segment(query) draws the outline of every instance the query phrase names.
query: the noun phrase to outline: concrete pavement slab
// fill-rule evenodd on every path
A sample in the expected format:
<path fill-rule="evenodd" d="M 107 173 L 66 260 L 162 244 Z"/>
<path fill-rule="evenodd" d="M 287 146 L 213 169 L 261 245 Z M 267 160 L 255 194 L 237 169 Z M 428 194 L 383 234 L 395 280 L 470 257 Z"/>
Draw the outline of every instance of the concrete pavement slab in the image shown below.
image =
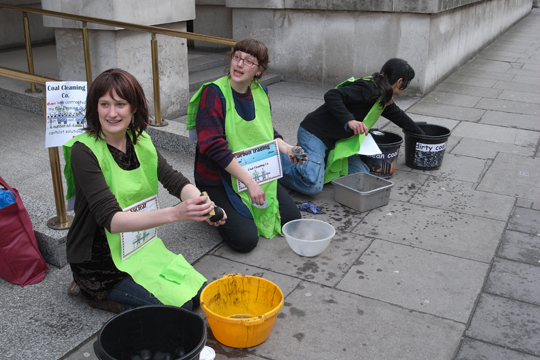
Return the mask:
<path fill-rule="evenodd" d="M 505 39 L 501 39 L 501 41 L 497 41 L 491 44 L 485 48 L 483 52 L 487 51 L 491 51 L 506 52 L 506 51 L 516 53 L 524 53 L 531 50 L 535 50 L 534 42 L 526 41 L 506 41 Z"/>
<path fill-rule="evenodd" d="M 49 271 L 42 282 L 22 288 L 0 278 L 0 283 L 2 290 L 2 305 L 0 309 L 0 315 L 2 319 L 2 340 L 0 344 L 0 352 L 5 359 L 57 359 L 63 356 L 68 350 L 76 347 L 82 342 L 93 335 L 113 314 L 104 311 L 91 308 L 83 302 L 67 293 L 68 284 L 72 281 L 71 271 L 69 266 Z M 32 304 L 30 308 L 19 305 L 24 303 Z"/>
<path fill-rule="evenodd" d="M 457 145 L 450 152 L 451 154 L 460 155 L 473 156 L 482 159 L 494 159 L 499 152 L 503 152 L 523 156 L 527 156 L 531 157 L 535 155 L 536 147 L 526 147 L 510 144 L 467 138 L 462 138 Z"/>
<path fill-rule="evenodd" d="M 540 335 L 540 306 L 530 304 L 485 293 L 481 295 L 476 311 L 469 328 L 466 333 L 468 337 L 490 343 L 497 344 L 506 348 L 526 353 L 531 355 L 540 356 L 540 342 L 538 342 Z"/>
<path fill-rule="evenodd" d="M 535 234 L 540 237 L 540 223 L 537 221 L 540 217 L 540 211 L 532 209 L 520 208 L 516 208 L 509 219 L 508 224 L 508 230 L 514 230 L 524 232 L 531 234 Z"/>
<path fill-rule="evenodd" d="M 536 115 L 526 115 L 513 113 L 511 114 L 507 112 L 499 111 L 486 111 L 479 123 L 483 124 L 487 124 L 503 126 L 509 128 L 518 128 L 528 130 L 540 131 L 540 123 Z"/>
<path fill-rule="evenodd" d="M 449 93 L 437 91 L 433 91 L 424 98 L 439 104 L 443 104 L 459 106 L 464 107 L 474 107 L 481 97 L 477 96 L 465 95 Z"/>
<path fill-rule="evenodd" d="M 475 77 L 493 79 L 501 80 L 510 81 L 516 76 L 512 74 L 497 73 L 486 71 L 461 68 L 454 73 L 457 75 L 468 77 Z M 446 85 L 451 85 L 451 83 L 447 84 L 446 82 L 442 82 L 439 86 Z"/>
<path fill-rule="evenodd" d="M 270 359 L 285 360 L 301 358 L 314 360 L 323 359 L 343 360 L 358 359 L 412 359 L 450 359 L 454 354 L 465 325 L 433 316 L 413 311 L 309 282 L 304 282 L 288 296 L 281 316 L 273 327 L 270 340 L 260 345 L 251 353 Z"/>
<path fill-rule="evenodd" d="M 522 102 L 526 102 L 536 104 L 540 104 L 540 93 L 533 93 L 518 91 L 508 90 L 504 90 L 499 97 L 499 99 L 508 100 L 514 100 Z"/>
<path fill-rule="evenodd" d="M 333 286 L 342 279 L 344 275 L 353 263 L 371 243 L 371 239 L 363 236 L 365 234 L 351 234 L 350 230 L 361 221 L 364 215 L 352 209 L 338 205 L 333 200 L 333 185 L 324 187 L 322 198 L 315 199 L 295 193 L 293 195 L 296 203 L 300 203 L 311 200 L 323 210 L 324 214 L 314 214 L 302 212 L 303 218 L 317 219 L 331 223 L 336 228 L 336 234 L 327 249 L 317 257 L 310 258 L 297 255 L 289 246 L 285 238 L 280 236 L 270 239 L 260 238 L 257 248 L 248 254 L 243 254 L 232 251 L 229 247 L 223 246 L 215 251 L 215 255 L 254 266 L 259 266 L 274 271 L 327 285 Z M 267 256 L 272 253 L 276 256 Z"/>
<path fill-rule="evenodd" d="M 491 294 L 503 297 L 517 300 L 536 305 L 540 305 L 540 266 L 526 264 L 519 262 L 503 259 L 495 258 L 484 291 Z"/>
<path fill-rule="evenodd" d="M 237 274 L 261 277 L 271 281 L 278 286 L 286 297 L 297 288 L 302 281 L 300 278 L 288 276 L 280 272 L 275 272 L 261 266 L 252 266 L 246 263 L 228 259 L 217 255 L 216 251 L 198 260 L 193 267 L 207 278 L 209 284 L 214 281 L 222 278 L 228 274 Z M 199 308 L 196 312 L 204 317 L 204 312 Z"/>
<path fill-rule="evenodd" d="M 538 81 L 538 77 L 532 76 L 514 75 L 513 79 L 511 81 L 519 83 L 523 83 L 532 84 L 536 83 Z"/>
<path fill-rule="evenodd" d="M 489 265 L 487 264 L 407 246 L 392 243 L 387 241 L 375 240 L 369 248 L 352 267 L 336 288 L 367 297 L 462 323 L 466 323 L 473 308 L 477 296 L 476 289 L 482 285 Z"/>
<path fill-rule="evenodd" d="M 268 270 L 311 281 L 333 287 L 340 281 L 352 265 L 371 243 L 372 239 L 360 235 L 337 231 L 328 248 L 321 254 L 315 257 L 303 257 L 296 254 L 289 246 L 285 238 L 278 236 L 272 239 L 261 239 L 256 249 L 248 254 L 241 254 L 234 252 L 228 247 L 222 247 L 216 251 L 214 255 L 252 266 L 259 266 Z"/>
<path fill-rule="evenodd" d="M 527 234 L 522 232 L 507 230 L 504 235 L 500 246 L 497 255 L 504 258 L 521 262 L 536 266 L 540 266 L 540 235 L 536 234 Z"/>
<path fill-rule="evenodd" d="M 468 121 L 473 121 L 475 122 L 481 119 L 485 111 L 480 109 L 440 104 L 435 101 L 421 101 L 414 105 L 408 110 L 408 114 L 416 114 L 428 116 L 448 118 L 457 120 Z"/>
<path fill-rule="evenodd" d="M 540 65 L 532 64 L 526 64 L 521 67 L 525 70 L 538 72 L 539 70 L 540 72 Z"/>
<path fill-rule="evenodd" d="M 511 81 L 503 81 L 499 80 L 492 87 L 496 89 L 511 90 L 519 92 L 525 92 L 535 94 L 540 94 L 540 90 L 539 87 L 532 84 L 527 84 L 519 83 Z M 516 101 L 522 101 L 518 98 L 515 98 Z"/>
<path fill-rule="evenodd" d="M 387 206 L 372 210 L 352 232 L 400 244 L 487 263 L 494 255 L 504 230 L 505 222 L 486 218 L 458 213 L 414 204 L 392 201 Z"/>
<path fill-rule="evenodd" d="M 483 59 L 494 60 L 508 62 L 517 62 L 519 59 L 523 54 L 517 53 L 508 53 L 497 51 L 483 51 L 476 56 L 476 58 Z"/>
<path fill-rule="evenodd" d="M 328 91 L 334 87 L 330 85 L 317 85 L 294 82 L 279 82 L 281 83 L 272 84 L 270 88 L 273 91 L 269 94 L 272 99 L 272 92 L 278 93 L 283 96 L 297 97 L 302 98 L 308 98 L 320 101 L 322 105 L 324 94 Z"/>
<path fill-rule="evenodd" d="M 461 122 L 456 128 L 452 130 L 452 135 L 479 140 L 491 141 L 493 142 L 510 144 L 525 147 L 536 148 L 537 145 L 540 138 L 539 132 L 517 129 L 510 129 L 507 127 L 482 124 L 475 123 Z"/>
<path fill-rule="evenodd" d="M 320 207 L 323 212 L 322 214 L 313 214 L 301 211 L 304 218 L 319 218 L 332 223 L 336 230 L 345 231 L 349 231 L 353 228 L 366 216 L 366 212 L 361 213 L 351 208 L 336 203 L 334 199 L 335 187 L 332 183 L 328 183 L 323 187 L 323 191 L 315 196 L 306 195 L 295 192 L 292 193 L 293 198 L 298 205 L 310 201 Z"/>
<path fill-rule="evenodd" d="M 508 74 L 513 74 L 517 75 L 534 77 L 535 78 L 540 77 L 540 75 L 538 71 L 532 71 L 527 69 L 517 68 L 512 68 L 507 71 Z"/>
<path fill-rule="evenodd" d="M 501 73 L 506 73 L 511 67 L 507 62 L 503 62 L 499 61 L 482 59 L 473 59 L 462 67 L 462 69 L 469 70 L 476 70 L 492 72 Z"/>
<path fill-rule="evenodd" d="M 474 359 L 505 360 L 511 359 L 516 360 L 538 360 L 540 357 L 538 357 L 520 352 L 507 349 L 503 347 L 486 343 L 469 338 L 465 338 L 462 343 L 460 350 L 455 360 L 470 360 Z"/>
<path fill-rule="evenodd" d="M 323 103 L 323 99 L 302 98 L 302 101 L 295 97 L 285 96 L 278 94 L 272 95 L 270 92 L 270 97 L 272 104 L 272 122 L 275 129 L 283 136 L 284 140 L 292 145 L 296 145 L 298 127 L 308 113 L 313 111 Z"/>
<path fill-rule="evenodd" d="M 534 206 L 534 202 L 532 200 L 520 198 L 517 198 L 516 201 L 516 207 L 531 208 L 533 208 L 534 210 L 533 204 Z"/>
<path fill-rule="evenodd" d="M 497 89 L 489 88 L 472 85 L 461 84 L 448 82 L 443 82 L 436 87 L 435 91 L 447 93 L 451 93 L 464 95 L 475 96 L 480 96 L 484 98 L 497 98 L 502 91 L 503 90 Z M 474 72 L 470 70 L 466 72 Z M 473 76 L 467 74 L 466 76 Z M 501 75 L 507 75 L 506 73 Z M 510 76 L 515 76 L 514 74 Z"/>
<path fill-rule="evenodd" d="M 527 64 L 540 64 L 540 59 L 535 58 L 534 59 L 532 55 L 527 55 L 530 57 L 525 58 L 521 58 L 516 62 Z"/>
<path fill-rule="evenodd" d="M 485 88 L 491 88 L 498 81 L 492 78 L 473 77 L 458 75 L 459 74 L 454 74 L 450 76 L 444 81 L 447 83 L 453 83 L 463 85 L 473 86 Z M 472 70 L 469 68 L 465 67 L 466 70 Z"/>
<path fill-rule="evenodd" d="M 390 200 L 396 200 L 400 201 L 407 202 L 416 194 L 430 177 L 429 175 L 421 173 L 403 171 L 396 169 L 393 176 L 389 180 L 393 182 L 394 186 L 390 193 Z"/>
<path fill-rule="evenodd" d="M 482 191 L 486 191 L 499 194 L 513 196 L 529 199 L 535 202 L 540 202 L 540 185 L 537 180 L 540 175 L 540 159 L 536 158 L 530 158 L 501 152 L 495 159 L 480 183 L 477 189 Z"/>
<path fill-rule="evenodd" d="M 495 46 L 499 45 L 503 48 L 506 46 L 511 46 L 513 45 L 517 47 L 529 47 L 531 51 L 537 49 L 536 39 L 531 39 L 528 37 L 520 38 L 516 33 L 508 32 L 503 34 L 498 38 L 496 42 L 493 42 L 491 46 Z"/>
<path fill-rule="evenodd" d="M 26 193 L 32 194 L 32 197 L 36 200 L 42 203 L 55 204 L 54 189 L 49 161 L 30 157 L 25 160 L 25 164 L 30 168 L 21 169 L 17 176 L 15 184 L 17 184 L 17 188 Z M 57 214 L 51 214 L 51 217 L 55 215 Z"/>
<path fill-rule="evenodd" d="M 437 170 L 414 170 L 412 171 L 432 174 L 434 176 L 438 176 L 442 178 L 447 178 L 471 182 L 478 182 L 484 172 L 484 170 L 487 165 L 486 160 L 478 159 L 468 156 L 460 156 L 445 152 L 441 167 Z M 449 145 L 455 139 L 451 136 L 449 140 Z M 448 146 L 450 151 L 452 147 Z"/>
<path fill-rule="evenodd" d="M 426 181 L 416 194 L 412 198 L 409 202 L 413 203 L 450 211 L 455 211 L 460 213 L 486 217 L 497 220 L 506 221 L 512 211 L 515 201 L 514 197 L 489 193 L 480 191 L 475 191 L 472 183 L 455 180 L 448 180 L 433 177 Z"/>
<path fill-rule="evenodd" d="M 515 113 L 516 114 L 525 114 L 529 115 L 540 116 L 540 104 L 530 103 L 526 102 L 514 101 L 498 99 L 491 99 L 483 98 L 476 104 L 475 108 L 480 109 L 500 111 L 509 113 L 510 116 Z"/>
<path fill-rule="evenodd" d="M 0 164 L 0 170 L 3 170 L 3 177 L 5 181 L 12 185 L 18 189 L 24 189 L 21 183 L 26 179 L 31 181 L 32 177 L 45 173 L 49 173 L 49 179 L 51 178 L 51 173 L 49 160 L 46 158 L 37 157 L 26 151 L 20 151 L 11 147 L 2 145 L 0 147 L 0 155 L 2 159 L 2 164 Z M 20 168 L 21 159 L 24 159 L 25 166 Z M 14 169 L 18 167 L 18 171 L 14 172 L 8 172 L 9 169 Z M 48 183 L 44 183 L 41 187 L 44 191 Z M 52 180 L 49 180 L 50 187 L 50 192 L 52 192 Z M 17 151 L 16 157 L 13 152 Z"/>

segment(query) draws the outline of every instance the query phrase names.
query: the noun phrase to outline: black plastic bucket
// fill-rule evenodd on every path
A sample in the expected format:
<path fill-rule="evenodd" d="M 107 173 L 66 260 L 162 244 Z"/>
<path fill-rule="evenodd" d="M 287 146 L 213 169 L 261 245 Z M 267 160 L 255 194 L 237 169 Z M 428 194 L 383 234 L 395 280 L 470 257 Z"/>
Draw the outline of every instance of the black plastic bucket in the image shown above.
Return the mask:
<path fill-rule="evenodd" d="M 133 355 L 140 355 L 140 351 L 150 351 L 152 357 L 158 352 L 170 354 L 173 359 L 192 360 L 197 360 L 206 343 L 207 336 L 205 323 L 199 315 L 184 309 L 177 307 L 162 305 L 151 305 L 128 310 L 114 317 L 104 324 L 98 334 L 98 338 L 94 343 L 94 351 L 99 360 L 130 360 Z M 178 356 L 181 351 L 186 355 Z"/>
<path fill-rule="evenodd" d="M 378 131 L 378 133 L 382 133 L 382 135 L 377 135 L 377 132 L 372 134 L 373 138 L 381 151 L 381 154 L 373 155 L 360 155 L 361 160 L 370 168 L 370 174 L 387 179 L 391 178 L 395 170 L 399 153 L 399 149 L 404 139 L 399 135 L 391 132 L 383 131 Z"/>
<path fill-rule="evenodd" d="M 434 170 L 439 169 L 442 164 L 444 154 L 451 131 L 447 128 L 442 126 L 429 124 L 421 124 L 417 125 L 425 132 L 425 135 L 414 133 L 404 131 L 405 137 L 405 161 L 406 165 L 414 169 L 429 170 Z"/>

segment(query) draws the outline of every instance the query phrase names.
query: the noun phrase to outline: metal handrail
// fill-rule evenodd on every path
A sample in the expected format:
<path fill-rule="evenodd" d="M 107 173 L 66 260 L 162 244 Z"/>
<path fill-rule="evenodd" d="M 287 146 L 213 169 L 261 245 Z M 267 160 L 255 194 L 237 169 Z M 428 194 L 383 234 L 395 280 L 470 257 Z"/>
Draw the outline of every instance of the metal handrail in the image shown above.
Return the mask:
<path fill-rule="evenodd" d="M 2 76 L 14 79 L 41 85 L 45 86 L 47 82 L 58 81 L 62 81 L 57 79 L 56 79 L 21 71 L 7 68 L 0 66 L 0 76 Z"/>
<path fill-rule="evenodd" d="M 36 89 L 35 84 L 44 85 L 48 81 L 59 81 L 59 80 L 34 74 L 34 68 L 30 36 L 30 28 L 27 13 L 73 20 L 82 22 L 83 45 L 85 64 L 86 78 L 89 87 L 92 81 L 89 41 L 87 24 L 91 23 L 151 33 L 151 47 L 155 116 L 151 125 L 160 126 L 167 125 L 166 121 L 162 121 L 161 117 L 159 80 L 157 34 L 213 43 L 234 47 L 237 41 L 229 39 L 146 25 L 142 25 L 125 22 L 97 18 L 54 11 L 0 3 L 0 9 L 4 9 L 22 12 L 28 65 L 28 72 L 0 67 L 0 75 L 18 80 L 29 82 L 31 87 L 27 92 L 40 92 Z M 67 215 L 64 197 L 58 147 L 49 148 L 49 154 L 57 214 L 57 216 L 49 219 L 47 225 L 54 229 L 66 229 L 70 227 L 73 218 Z M 46 122 L 46 98 L 42 97 L 44 117 Z"/>

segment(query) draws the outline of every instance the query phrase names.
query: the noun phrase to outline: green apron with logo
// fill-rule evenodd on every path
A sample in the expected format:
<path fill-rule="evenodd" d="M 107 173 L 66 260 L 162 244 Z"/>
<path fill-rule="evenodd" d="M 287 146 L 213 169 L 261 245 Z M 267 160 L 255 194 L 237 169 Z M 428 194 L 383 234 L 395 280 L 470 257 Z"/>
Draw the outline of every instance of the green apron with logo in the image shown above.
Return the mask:
<path fill-rule="evenodd" d="M 200 98 L 204 88 L 210 84 L 214 84 L 219 87 L 226 101 L 225 132 L 230 151 L 235 152 L 270 141 L 274 140 L 274 132 L 271 120 L 270 106 L 267 95 L 257 81 L 251 88 L 255 109 L 255 119 L 247 122 L 239 116 L 235 108 L 233 95 L 227 75 L 211 83 L 204 84 L 191 100 L 188 107 L 187 130 L 195 129 L 196 117 L 199 106 Z M 236 180 L 231 174 L 232 188 L 240 197 L 249 210 L 253 217 L 258 230 L 258 234 L 266 238 L 272 238 L 276 235 L 281 233 L 281 219 L 279 211 L 279 204 L 277 198 L 277 179 L 261 185 L 265 193 L 268 207 L 262 209 L 252 206 L 248 190 L 238 192 Z"/>
<path fill-rule="evenodd" d="M 366 134 L 357 134 L 348 138 L 339 140 L 335 143 L 335 148 L 330 151 L 326 163 L 324 183 L 327 183 L 336 178 L 343 176 L 348 175 L 348 158 L 357 154 L 364 138 Z M 375 103 L 363 120 L 364 125 L 366 126 L 368 130 L 375 124 L 384 110 L 386 105 L 381 106 L 380 102 L 381 98 L 379 98 Z M 352 77 L 335 87 L 340 88 L 349 83 L 358 80 Z M 371 80 L 371 76 L 362 78 L 364 80 Z"/>
<path fill-rule="evenodd" d="M 118 269 L 127 273 L 139 284 L 151 293 L 165 305 L 181 306 L 195 296 L 206 279 L 200 274 L 186 261 L 182 255 L 177 255 L 167 249 L 160 238 L 155 238 L 130 256 L 122 261 L 121 234 L 111 234 L 105 229 L 114 264 Z M 153 196 L 157 196 L 158 188 L 157 166 L 158 162 L 157 153 L 149 136 L 145 133 L 137 139 L 135 147 L 136 154 L 140 164 L 139 168 L 128 171 L 122 170 L 113 159 L 105 141 L 96 139 L 85 132 L 67 142 L 63 148 L 66 165 L 64 171 L 68 189 L 66 198 L 73 196 L 75 191 L 74 181 L 70 162 L 71 148 L 75 142 L 81 142 L 90 148 L 98 160 L 102 172 L 111 191 L 115 196 L 121 208 L 124 209 L 143 200 Z"/>

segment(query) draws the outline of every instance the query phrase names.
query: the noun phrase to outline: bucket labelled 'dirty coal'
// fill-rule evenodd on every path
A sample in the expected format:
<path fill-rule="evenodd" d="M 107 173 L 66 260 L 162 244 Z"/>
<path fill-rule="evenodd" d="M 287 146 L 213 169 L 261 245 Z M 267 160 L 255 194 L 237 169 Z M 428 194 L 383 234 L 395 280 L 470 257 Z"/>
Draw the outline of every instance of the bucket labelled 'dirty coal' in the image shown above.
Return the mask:
<path fill-rule="evenodd" d="M 451 132 L 448 128 L 442 126 L 429 124 L 420 124 L 418 125 L 425 133 L 425 135 L 404 131 L 405 137 L 405 161 L 406 165 L 414 169 L 429 170 L 435 170 L 439 169 L 442 163 L 448 140 Z"/>

